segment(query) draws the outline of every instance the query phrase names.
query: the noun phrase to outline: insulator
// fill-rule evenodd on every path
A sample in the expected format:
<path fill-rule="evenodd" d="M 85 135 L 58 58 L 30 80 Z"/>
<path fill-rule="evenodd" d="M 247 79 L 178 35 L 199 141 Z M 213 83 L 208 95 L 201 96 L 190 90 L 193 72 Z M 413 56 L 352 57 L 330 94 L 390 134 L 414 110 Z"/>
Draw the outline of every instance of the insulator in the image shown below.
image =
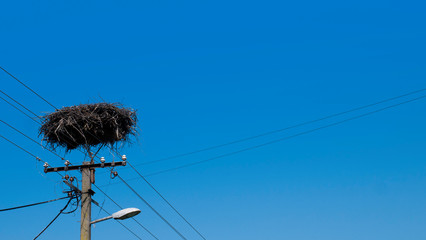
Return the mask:
<path fill-rule="evenodd" d="M 127 159 L 126 155 L 122 155 L 122 160 L 124 161 L 128 160 Z"/>
<path fill-rule="evenodd" d="M 49 165 L 46 161 L 43 166 L 44 167 L 46 168 L 50 166 Z"/>
<path fill-rule="evenodd" d="M 66 160 L 64 164 L 67 166 L 71 165 L 70 164 L 69 160 Z"/>
<path fill-rule="evenodd" d="M 105 158 L 103 157 L 100 158 L 101 163 L 105 163 Z"/>
<path fill-rule="evenodd" d="M 118 177 L 118 175 L 117 171 L 111 171 L 110 175 L 111 179 L 114 179 L 117 175 Z"/>

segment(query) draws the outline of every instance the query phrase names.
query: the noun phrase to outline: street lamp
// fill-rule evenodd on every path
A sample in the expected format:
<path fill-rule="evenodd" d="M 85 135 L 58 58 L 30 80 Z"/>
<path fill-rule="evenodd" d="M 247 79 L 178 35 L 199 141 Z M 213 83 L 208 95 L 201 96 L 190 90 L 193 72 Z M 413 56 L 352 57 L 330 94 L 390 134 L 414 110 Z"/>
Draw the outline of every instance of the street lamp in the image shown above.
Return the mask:
<path fill-rule="evenodd" d="M 103 221 L 113 218 L 117 220 L 123 220 L 137 215 L 141 212 L 139 209 L 135 208 L 125 208 L 127 209 L 123 209 L 115 213 L 114 213 L 110 216 L 93 221 L 89 224 L 94 224 Z"/>

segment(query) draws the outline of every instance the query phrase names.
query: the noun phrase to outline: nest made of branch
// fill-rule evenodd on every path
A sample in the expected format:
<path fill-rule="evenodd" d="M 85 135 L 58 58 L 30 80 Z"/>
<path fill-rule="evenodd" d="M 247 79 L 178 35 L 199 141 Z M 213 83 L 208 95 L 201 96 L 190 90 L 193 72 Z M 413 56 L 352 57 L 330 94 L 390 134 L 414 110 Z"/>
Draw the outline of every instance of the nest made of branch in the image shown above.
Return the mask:
<path fill-rule="evenodd" d="M 130 135 L 136 135 L 136 126 L 137 118 L 136 113 L 133 109 L 125 108 L 120 104 L 114 103 L 98 103 L 96 104 L 83 104 L 69 107 L 65 107 L 43 117 L 42 121 L 42 125 L 39 130 L 39 134 L 43 136 L 43 141 L 47 143 L 48 147 L 55 149 L 58 147 L 64 147 L 67 151 L 82 147 L 86 149 L 102 144 L 109 144 L 113 145 L 120 141 L 128 142 Z"/>

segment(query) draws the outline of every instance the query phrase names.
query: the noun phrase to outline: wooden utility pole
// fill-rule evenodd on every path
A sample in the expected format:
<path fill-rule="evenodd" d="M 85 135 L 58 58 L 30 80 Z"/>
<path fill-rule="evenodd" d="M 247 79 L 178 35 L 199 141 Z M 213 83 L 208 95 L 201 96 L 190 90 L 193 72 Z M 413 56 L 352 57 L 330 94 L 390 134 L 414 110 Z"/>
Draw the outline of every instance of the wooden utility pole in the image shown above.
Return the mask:
<path fill-rule="evenodd" d="M 82 186 L 81 193 L 82 191 L 81 198 L 81 218 L 80 239 L 83 240 L 90 240 L 91 238 L 91 229 L 90 225 L 91 219 L 91 197 L 92 199 L 91 190 L 91 184 L 92 172 L 90 168 L 84 168 L 80 171 L 82 171 Z"/>
<path fill-rule="evenodd" d="M 80 240 L 91 240 L 91 210 L 92 196 L 94 192 L 91 188 L 91 184 L 93 184 L 95 179 L 95 169 L 98 168 L 110 167 L 119 166 L 126 166 L 126 157 L 124 154 L 121 159 L 124 161 L 105 163 L 104 158 L 101 158 L 101 163 L 94 164 L 93 158 L 91 162 L 83 162 L 84 165 L 70 166 L 69 160 L 65 162 L 66 167 L 61 167 L 49 168 L 49 164 L 45 164 L 45 173 L 54 172 L 65 171 L 80 170 L 82 174 L 82 187 L 80 192 L 81 196 L 81 221 L 80 236 Z M 71 185 L 69 183 L 65 182 L 67 185 Z M 76 188 L 72 184 L 71 187 Z"/>

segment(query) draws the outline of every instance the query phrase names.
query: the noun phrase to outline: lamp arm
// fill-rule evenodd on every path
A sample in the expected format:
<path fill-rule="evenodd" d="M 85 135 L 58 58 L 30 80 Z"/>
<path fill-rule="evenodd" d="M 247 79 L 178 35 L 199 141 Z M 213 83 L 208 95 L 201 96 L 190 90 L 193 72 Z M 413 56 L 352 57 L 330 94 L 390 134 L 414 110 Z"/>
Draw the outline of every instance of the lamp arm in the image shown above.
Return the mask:
<path fill-rule="evenodd" d="M 109 217 L 105 217 L 91 222 L 90 224 L 94 224 L 99 222 L 107 220 L 112 218 L 112 216 L 107 216 Z"/>

